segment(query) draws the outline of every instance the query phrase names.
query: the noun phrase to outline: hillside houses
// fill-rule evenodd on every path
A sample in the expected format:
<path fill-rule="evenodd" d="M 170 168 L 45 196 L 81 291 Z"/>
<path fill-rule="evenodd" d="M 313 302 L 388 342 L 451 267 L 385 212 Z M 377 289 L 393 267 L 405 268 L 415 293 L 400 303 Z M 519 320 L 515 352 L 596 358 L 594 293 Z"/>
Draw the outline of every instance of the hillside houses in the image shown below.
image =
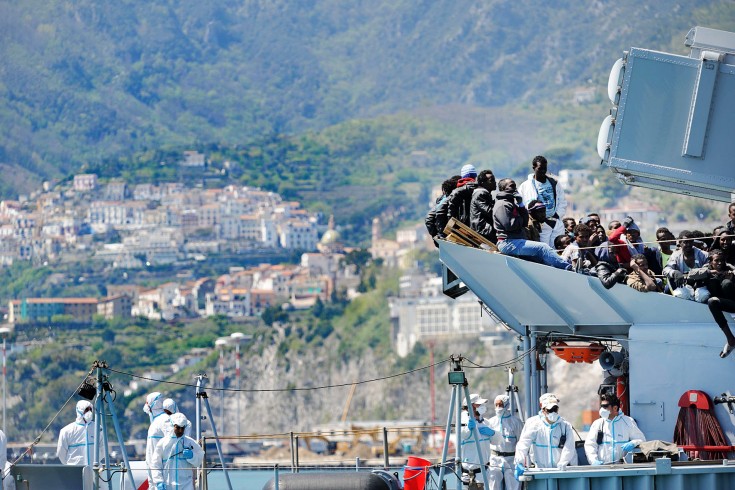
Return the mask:
<path fill-rule="evenodd" d="M 51 183 L 28 199 L 0 202 L 0 265 L 8 265 L 18 260 L 35 260 L 42 261 L 80 252 L 91 254 L 97 259 L 106 261 L 114 268 L 132 268 L 174 263 L 191 259 L 194 253 L 198 257 L 222 253 L 239 253 L 251 249 L 278 249 L 314 251 L 318 242 L 319 230 L 317 217 L 303 209 L 298 202 L 284 201 L 279 194 L 245 186 L 230 186 L 215 189 L 187 188 L 182 183 L 141 184 L 130 186 L 120 179 L 101 184 L 95 174 L 76 175 L 72 182 L 54 187 Z"/>

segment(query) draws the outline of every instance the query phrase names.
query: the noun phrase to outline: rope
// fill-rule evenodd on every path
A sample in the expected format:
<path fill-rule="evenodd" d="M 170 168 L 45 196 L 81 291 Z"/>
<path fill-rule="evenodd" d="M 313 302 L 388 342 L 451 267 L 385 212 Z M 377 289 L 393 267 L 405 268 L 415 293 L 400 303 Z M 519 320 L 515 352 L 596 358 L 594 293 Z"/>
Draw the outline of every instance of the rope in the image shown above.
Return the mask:
<path fill-rule="evenodd" d="M 244 389 L 222 388 L 207 388 L 213 391 L 242 392 L 252 393 L 263 392 L 281 392 L 310 391 L 364 384 L 400 377 L 424 370 L 449 362 L 450 359 L 444 359 L 429 365 L 417 368 L 404 372 L 371 379 L 343 383 L 311 387 L 278 388 L 268 389 Z M 177 382 L 157 379 L 134 374 L 109 368 L 111 372 L 135 378 L 142 379 L 158 383 L 189 387 L 196 387 L 196 384 Z"/>

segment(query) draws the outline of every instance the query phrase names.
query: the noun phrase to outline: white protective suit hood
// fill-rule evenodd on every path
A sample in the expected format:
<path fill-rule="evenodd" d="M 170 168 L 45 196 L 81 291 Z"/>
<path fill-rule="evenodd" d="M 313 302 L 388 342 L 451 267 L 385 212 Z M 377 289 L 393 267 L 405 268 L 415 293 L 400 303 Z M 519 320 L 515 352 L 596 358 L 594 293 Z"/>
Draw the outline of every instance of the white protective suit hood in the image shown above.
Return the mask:
<path fill-rule="evenodd" d="M 154 417 L 162 413 L 163 411 L 163 403 L 162 394 L 159 392 L 151 392 L 146 398 L 146 403 L 144 406 L 144 411 Z"/>
<path fill-rule="evenodd" d="M 191 424 L 183 413 L 178 412 L 170 415 L 170 420 L 172 425 L 180 427 L 185 428 Z"/>
<path fill-rule="evenodd" d="M 175 401 L 170 398 L 168 398 L 163 401 L 163 406 L 162 404 L 163 409 L 168 411 L 172 414 L 177 413 L 178 411 L 177 405 Z"/>
<path fill-rule="evenodd" d="M 79 400 L 76 405 L 76 417 L 75 421 L 79 424 L 85 425 L 89 423 L 84 417 L 85 411 L 89 408 L 94 408 L 91 402 L 87 400 Z"/>

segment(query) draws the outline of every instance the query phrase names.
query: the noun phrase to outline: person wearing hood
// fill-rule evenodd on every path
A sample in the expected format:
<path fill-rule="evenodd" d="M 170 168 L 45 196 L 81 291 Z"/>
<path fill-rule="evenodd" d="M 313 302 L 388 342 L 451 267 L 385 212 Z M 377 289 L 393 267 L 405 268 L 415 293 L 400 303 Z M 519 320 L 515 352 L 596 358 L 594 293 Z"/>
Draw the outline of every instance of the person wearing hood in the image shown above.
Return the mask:
<path fill-rule="evenodd" d="M 486 465 L 489 459 L 490 447 L 490 439 L 495 432 L 488 426 L 487 421 L 483 416 L 486 410 L 486 403 L 488 400 L 483 398 L 478 394 L 470 394 L 470 402 L 472 406 L 472 415 L 468 413 L 466 402 L 463 404 L 461 437 L 462 459 L 462 479 L 467 483 L 470 479 L 470 473 L 481 474 L 481 466 Z M 481 454 L 478 455 L 477 450 L 476 439 L 479 443 Z M 476 478 L 476 480 L 482 480 L 482 478 Z"/>
<path fill-rule="evenodd" d="M 525 236 L 525 231 L 529 219 L 529 215 L 521 197 L 516 190 L 516 183 L 511 179 L 502 179 L 498 184 L 498 191 L 496 195 L 496 201 L 493 211 L 493 218 L 498 240 L 498 247 L 501 253 L 512 256 L 533 258 L 547 265 L 566 270 L 571 270 L 572 265 L 564 260 L 546 243 L 527 240 Z"/>
<path fill-rule="evenodd" d="M 510 412 L 510 399 L 508 395 L 497 395 L 494 401 L 496 415 L 489 419 L 488 426 L 496 432 L 491 439 L 491 454 L 489 462 L 490 472 L 489 470 L 490 490 L 517 490 L 521 487 L 519 483 L 514 477 L 514 460 L 517 443 L 523 429 L 523 422 Z"/>
<path fill-rule="evenodd" d="M 548 245 L 553 246 L 555 237 L 565 232 L 565 228 L 560 217 L 565 215 L 567 204 L 563 187 L 557 180 L 547 175 L 548 160 L 543 156 L 539 155 L 534 158 L 532 162 L 533 173 L 528 175 L 528 179 L 521 184 L 518 189 L 526 205 L 535 199 L 543 202 L 546 207 L 546 219 L 543 225 L 540 240 Z"/>
<path fill-rule="evenodd" d="M 646 440 L 644 435 L 632 418 L 625 415 L 620 407 L 620 401 L 614 393 L 603 393 L 600 397 L 600 418 L 593 422 L 587 436 L 584 447 L 587 458 L 591 466 L 619 462 L 625 454 L 630 452 L 642 442 Z"/>
<path fill-rule="evenodd" d="M 146 402 L 143 409 L 149 416 L 151 422 L 148 431 L 146 446 L 146 464 L 148 471 L 149 488 L 154 488 L 152 477 L 152 462 L 153 456 L 157 443 L 172 432 L 172 428 L 169 415 L 164 411 L 162 394 L 159 392 L 153 392 L 146 396 Z"/>
<path fill-rule="evenodd" d="M 575 436 L 573 426 L 559 415 L 559 399 L 553 393 L 544 393 L 539 399 L 541 409 L 537 415 L 529 418 L 526 422 L 516 447 L 515 462 L 515 475 L 516 479 L 523 475 L 529 463 L 533 463 L 536 468 L 556 468 L 560 469 L 567 466 L 575 466 L 578 462 L 575 444 Z"/>
<path fill-rule="evenodd" d="M 174 414 L 179 412 L 178 407 L 176 403 L 172 398 L 168 398 L 163 401 L 163 409 L 166 414 L 170 417 Z M 186 426 L 185 435 L 187 436 L 191 436 L 191 424 Z"/>
<path fill-rule="evenodd" d="M 80 400 L 76 405 L 76 416 L 75 421 L 62 428 L 59 434 L 57 446 L 57 456 L 62 464 L 71 465 L 89 465 L 93 464 L 92 457 L 95 437 L 93 419 L 94 421 L 94 412 L 92 403 L 87 400 Z"/>
<path fill-rule="evenodd" d="M 193 439 L 185 435 L 185 431 L 191 424 L 183 413 L 174 413 L 171 417 L 173 433 L 168 434 L 157 443 L 152 456 L 152 476 L 154 485 L 149 487 L 158 490 L 194 490 L 194 472 L 203 460 L 204 452 L 199 444 Z"/>
<path fill-rule="evenodd" d="M 444 236 L 443 232 L 450 218 L 454 218 L 469 227 L 471 226 L 471 204 L 473 192 L 478 186 L 476 181 L 477 175 L 477 171 L 473 165 L 467 164 L 462 167 L 460 174 L 460 179 L 457 181 L 456 188 L 452 191 L 444 202 L 439 204 L 436 213 L 435 225 L 441 239 Z"/>

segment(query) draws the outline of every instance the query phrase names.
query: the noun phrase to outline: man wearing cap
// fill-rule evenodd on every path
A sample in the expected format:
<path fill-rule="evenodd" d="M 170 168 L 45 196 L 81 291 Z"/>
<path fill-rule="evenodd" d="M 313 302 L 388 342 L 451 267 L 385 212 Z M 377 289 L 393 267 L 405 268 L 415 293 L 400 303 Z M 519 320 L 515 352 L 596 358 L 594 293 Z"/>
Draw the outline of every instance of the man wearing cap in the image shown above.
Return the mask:
<path fill-rule="evenodd" d="M 454 218 L 469 227 L 471 226 L 470 210 L 473 192 L 477 187 L 477 171 L 473 165 L 467 164 L 462 167 L 456 187 L 447 198 L 444 205 L 440 206 L 437 210 L 436 215 L 436 226 L 439 233 L 443 235 L 443 231 L 450 218 Z"/>
<path fill-rule="evenodd" d="M 148 471 L 149 488 L 154 488 L 152 477 L 152 459 L 157 443 L 172 431 L 169 415 L 163 410 L 163 400 L 161 392 L 153 392 L 146 396 L 146 402 L 143 409 L 148 415 L 151 422 L 148 431 L 146 447 L 146 464 Z"/>
<path fill-rule="evenodd" d="M 462 460 L 462 480 L 467 483 L 470 479 L 470 473 L 481 474 L 481 466 L 486 465 L 489 459 L 490 449 L 490 439 L 493 435 L 496 432 L 488 426 L 487 421 L 483 416 L 486 410 L 485 404 L 488 400 L 483 398 L 478 394 L 470 394 L 470 401 L 472 405 L 473 412 L 472 416 L 468 415 L 466 401 L 463 404 L 461 438 Z M 482 454 L 478 455 L 475 440 L 479 441 L 481 453 Z M 476 477 L 475 480 L 482 480 L 482 477 Z"/>
<path fill-rule="evenodd" d="M 576 466 L 578 461 L 574 441 L 575 437 L 572 425 L 559 415 L 559 399 L 553 393 L 545 393 L 539 399 L 541 409 L 537 415 L 529 418 L 525 424 L 516 448 L 515 463 L 515 475 L 517 480 L 524 472 L 530 461 L 538 468 L 562 468 L 569 465 Z M 532 457 L 528 456 L 532 447 L 533 448 Z"/>
<path fill-rule="evenodd" d="M 620 407 L 620 401 L 614 393 L 603 393 L 600 397 L 600 418 L 593 422 L 587 436 L 584 447 L 587 458 L 591 465 L 599 465 L 617 462 L 623 458 L 625 454 L 630 452 L 642 442 L 646 440 L 644 435 L 632 418 L 624 415 Z"/>
<path fill-rule="evenodd" d="M 547 159 L 540 155 L 533 158 L 532 165 L 533 174 L 529 174 L 528 179 L 521 184 L 518 189 L 526 205 L 536 198 L 546 206 L 546 219 L 542 228 L 541 241 L 551 246 L 554 242 L 554 238 L 564 232 L 564 226 L 560 218 L 565 215 L 567 204 L 563 187 L 554 179 L 547 175 Z"/>
<path fill-rule="evenodd" d="M 92 453 L 95 436 L 93 424 L 93 406 L 91 402 L 87 400 L 79 400 L 76 405 L 76 416 L 75 421 L 62 428 L 59 434 L 57 448 L 57 456 L 62 464 L 73 465 L 92 465 Z"/>
<path fill-rule="evenodd" d="M 171 416 L 171 421 L 173 425 L 173 433 L 167 435 L 159 441 L 155 448 L 152 459 L 152 473 L 154 486 L 150 487 L 159 490 L 194 490 L 194 470 L 202 463 L 204 452 L 197 442 L 184 434 L 186 427 L 191 424 L 183 413 L 176 413 Z"/>
<path fill-rule="evenodd" d="M 521 487 L 519 483 L 514 477 L 514 458 L 517 443 L 523 429 L 523 422 L 510 412 L 510 397 L 504 394 L 496 397 L 494 401 L 495 409 L 495 416 L 488 421 L 488 426 L 496 432 L 491 439 L 491 454 L 489 462 L 490 472 L 489 470 L 490 490 L 503 490 L 503 481 L 505 485 L 505 490 L 517 490 Z"/>

